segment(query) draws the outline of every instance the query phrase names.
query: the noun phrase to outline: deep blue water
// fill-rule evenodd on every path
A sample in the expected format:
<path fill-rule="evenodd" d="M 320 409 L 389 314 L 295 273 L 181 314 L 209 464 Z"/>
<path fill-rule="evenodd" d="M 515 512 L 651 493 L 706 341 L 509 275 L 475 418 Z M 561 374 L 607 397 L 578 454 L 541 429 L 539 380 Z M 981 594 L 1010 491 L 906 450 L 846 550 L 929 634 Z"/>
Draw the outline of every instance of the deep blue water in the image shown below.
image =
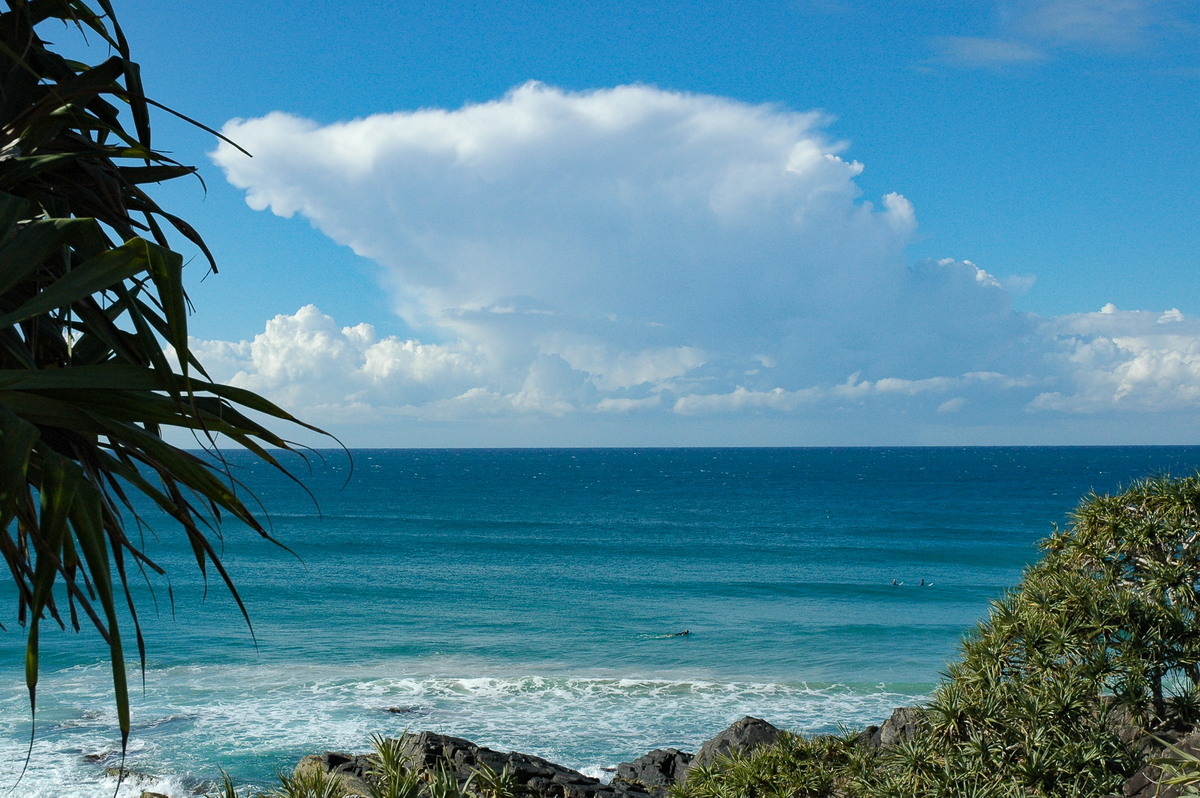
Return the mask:
<path fill-rule="evenodd" d="M 293 462 L 312 495 L 241 454 L 231 456 L 238 474 L 268 510 L 272 532 L 294 555 L 232 524 L 225 529 L 224 558 L 250 611 L 257 647 L 229 594 L 210 573 L 207 598 L 189 551 L 165 519 L 150 516 L 147 550 L 171 575 L 174 615 L 165 582 L 139 591 L 148 646 L 145 691 L 135 694 L 135 727 L 128 766 L 157 778 L 131 787 L 183 795 L 223 767 L 242 783 L 264 786 L 302 755 L 329 749 L 365 750 L 371 734 L 433 729 L 595 770 L 667 745 L 690 748 L 746 713 L 807 733 L 880 721 L 893 706 L 918 700 L 931 690 L 962 634 L 1037 556 L 1036 544 L 1090 491 L 1108 492 L 1149 473 L 1188 474 L 1200 467 L 1200 447 L 1021 448 L 370 450 L 322 453 L 309 467 Z M 102 653 L 90 635 L 44 634 L 37 742 L 21 795 L 112 795 L 99 773 L 114 761 L 115 724 Z M 0 739 L 3 745 L 0 786 L 14 782 L 29 734 L 20 628 L 12 623 L 0 644 Z"/>

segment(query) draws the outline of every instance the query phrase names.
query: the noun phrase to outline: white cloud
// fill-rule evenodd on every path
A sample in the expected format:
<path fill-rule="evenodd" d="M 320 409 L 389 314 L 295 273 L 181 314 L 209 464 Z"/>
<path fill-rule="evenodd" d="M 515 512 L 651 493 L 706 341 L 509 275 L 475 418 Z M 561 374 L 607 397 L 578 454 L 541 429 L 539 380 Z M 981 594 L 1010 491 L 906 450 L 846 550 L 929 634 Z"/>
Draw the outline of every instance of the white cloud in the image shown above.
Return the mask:
<path fill-rule="evenodd" d="M 815 382 L 790 390 L 773 383 L 766 369 L 767 388 L 753 388 L 705 375 L 705 364 L 687 352 L 651 350 L 628 357 L 628 363 L 614 369 L 598 351 L 573 363 L 555 354 L 536 355 L 517 375 L 503 374 L 486 351 L 466 344 L 434 345 L 391 337 L 379 338 L 369 324 L 344 327 L 309 305 L 291 316 L 277 316 L 251 342 L 193 341 L 194 349 L 216 379 L 260 391 L 314 423 L 335 429 L 386 425 L 390 420 L 455 421 L 533 417 L 585 419 L 590 414 L 648 419 L 670 415 L 689 418 L 773 415 L 808 419 L 841 417 L 842 424 L 876 423 L 880 413 L 908 413 L 926 417 L 982 413 L 986 419 L 1022 407 L 1032 413 L 1103 414 L 1194 412 L 1200 405 L 1200 322 L 1173 309 L 1162 313 L 1123 311 L 1107 306 L 1102 311 L 1043 320 L 1012 361 L 1029 370 L 1012 373 L 977 371 L 920 378 L 888 377 L 864 380 L 857 370 L 838 383 Z M 596 376 L 623 370 L 641 376 L 613 382 Z M 365 442 L 378 444 L 387 440 L 372 436 Z"/>
<path fill-rule="evenodd" d="M 749 410 L 769 410 L 787 412 L 793 411 L 804 404 L 820 398 L 823 392 L 817 389 L 810 389 L 799 391 L 787 391 L 778 387 L 765 391 L 753 391 L 739 385 L 732 392 L 721 394 L 696 394 L 680 397 L 674 404 L 673 410 L 678 414 L 691 415 L 743 412 Z"/>
<path fill-rule="evenodd" d="M 228 125 L 223 131 L 255 154 L 252 160 L 223 145 L 214 155 L 233 183 L 246 189 L 250 206 L 285 215 L 301 213 L 332 238 L 389 268 L 396 287 L 397 310 L 413 328 L 490 344 L 498 354 L 523 359 L 574 340 L 577 345 L 644 341 L 657 347 L 720 348 L 732 337 L 756 335 L 833 304 L 851 312 L 904 276 L 902 252 L 916 224 L 911 205 L 897 194 L 885 197 L 880 208 L 858 200 L 861 165 L 839 156 L 843 146 L 823 136 L 823 116 L 635 86 L 577 94 L 529 83 L 496 101 L 452 111 L 432 110 L 385 115 L 324 127 L 283 113 Z"/>
<path fill-rule="evenodd" d="M 596 403 L 595 410 L 602 413 L 629 413 L 642 410 L 648 410 L 661 406 L 661 396 L 656 395 L 640 399 L 605 398 Z"/>
<path fill-rule="evenodd" d="M 1099 312 L 1064 316 L 1045 322 L 1042 331 L 1054 348 L 1048 356 L 1063 385 L 1060 389 L 1039 394 L 1031 404 L 1031 408 L 1078 412 L 1097 412 L 1118 409 L 1142 412 L 1190 410 L 1200 406 L 1200 320 L 1186 318 L 1177 308 L 1164 312 L 1120 311 L 1109 302 Z"/>
<path fill-rule="evenodd" d="M 438 398 L 448 392 L 465 391 L 488 378 L 490 363 L 480 350 L 467 344 L 433 345 L 390 337 L 379 339 L 370 324 L 341 327 L 311 304 L 292 315 L 279 315 L 266 322 L 265 329 L 252 340 L 235 343 L 216 341 L 192 341 L 192 348 L 215 378 L 271 396 L 277 403 L 302 408 L 353 403 L 393 404 L 397 395 L 404 395 L 409 403 Z"/>
<path fill-rule="evenodd" d="M 995 423 L 1032 413 L 1185 411 L 1200 400 L 1199 325 L 1178 311 L 1139 313 L 1116 310 L 1046 320 L 1013 312 L 1010 292 L 1028 287 L 1033 278 L 998 277 L 971 261 L 947 259 L 907 263 L 903 253 L 918 224 L 912 203 L 895 192 L 873 201 L 862 197 L 856 179 L 864 168 L 824 134 L 822 115 L 637 86 L 577 93 L 529 83 L 493 102 L 456 109 L 397 113 L 326 126 L 281 113 L 229 124 L 223 131 L 255 154 L 252 160 L 223 145 L 213 156 L 255 208 L 303 215 L 327 235 L 381 264 L 394 291 L 395 309 L 417 337 L 380 336 L 368 325 L 342 326 L 313 306 L 271 320 L 253 341 L 196 343 L 214 374 L 266 394 L 317 423 L 370 425 L 384 419 L 581 419 L 647 424 L 739 416 L 817 419 L 873 424 L 889 412 L 955 423 Z"/>

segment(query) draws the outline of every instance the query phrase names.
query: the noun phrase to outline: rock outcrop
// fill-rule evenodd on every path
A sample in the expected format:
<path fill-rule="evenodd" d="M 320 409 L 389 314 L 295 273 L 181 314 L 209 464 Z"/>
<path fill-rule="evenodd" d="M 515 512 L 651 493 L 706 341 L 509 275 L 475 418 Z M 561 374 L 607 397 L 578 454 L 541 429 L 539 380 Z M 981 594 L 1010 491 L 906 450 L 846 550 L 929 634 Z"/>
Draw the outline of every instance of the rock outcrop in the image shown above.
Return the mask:
<path fill-rule="evenodd" d="M 463 784 L 478 770 L 486 767 L 497 773 L 507 771 L 522 794 L 547 798 L 659 798 L 670 786 L 684 781 L 689 768 L 729 753 L 746 752 L 774 741 L 783 731 L 760 719 L 744 717 L 703 745 L 695 755 L 673 749 L 656 750 L 630 763 L 622 763 L 609 784 L 536 756 L 514 752 L 498 752 L 463 739 L 426 731 L 402 739 L 401 749 L 415 768 L 430 772 L 447 769 Z M 296 774 L 314 768 L 335 774 L 350 794 L 366 796 L 369 792 L 367 780 L 377 761 L 372 754 L 355 755 L 328 752 L 306 757 L 296 766 Z"/>
<path fill-rule="evenodd" d="M 631 785 L 619 784 L 610 786 L 576 771 L 535 756 L 514 752 L 503 753 L 477 745 L 465 739 L 429 732 L 423 732 L 403 739 L 401 747 L 415 768 L 432 772 L 446 767 L 460 783 L 465 783 L 479 768 L 487 767 L 499 774 L 507 769 L 515 786 L 524 794 L 549 798 L 648 798 L 649 792 Z M 350 755 L 328 752 L 324 754 L 305 757 L 297 766 L 297 772 L 314 767 L 336 774 L 349 794 L 365 796 L 369 794 L 367 777 L 376 764 L 373 755 Z"/>
<path fill-rule="evenodd" d="M 464 739 L 428 732 L 423 732 L 405 739 L 402 747 L 418 768 L 435 769 L 445 762 L 451 767 L 460 783 L 466 781 L 479 767 L 486 767 L 498 773 L 508 769 L 515 783 L 524 793 L 551 798 L 636 798 L 648 795 L 647 791 L 623 785 L 608 786 L 596 779 L 539 757 L 515 752 L 503 753 L 476 745 Z"/>
<path fill-rule="evenodd" d="M 772 744 L 783 731 L 764 720 L 746 716 L 703 744 L 690 763 L 689 768 L 707 765 L 717 758 L 732 753 L 746 753 L 760 746 Z"/>
<path fill-rule="evenodd" d="M 673 785 L 683 783 L 691 769 L 709 764 L 718 757 L 733 753 L 747 753 L 760 746 L 772 744 L 783 731 L 764 720 L 747 716 L 736 722 L 713 738 L 703 744 L 695 755 L 672 748 L 655 750 L 631 762 L 619 765 L 612 783 L 640 787 L 656 794 L 660 794 Z"/>
<path fill-rule="evenodd" d="M 613 782 L 633 786 L 638 786 L 651 791 L 665 789 L 677 783 L 681 783 L 685 777 L 687 769 L 693 759 L 693 755 L 674 748 L 654 750 L 632 762 L 622 763 L 618 766 Z"/>
<path fill-rule="evenodd" d="M 916 734 L 922 719 L 920 707 L 901 707 L 895 709 L 890 717 L 880 726 L 869 725 L 858 738 L 874 748 L 890 747 Z"/>

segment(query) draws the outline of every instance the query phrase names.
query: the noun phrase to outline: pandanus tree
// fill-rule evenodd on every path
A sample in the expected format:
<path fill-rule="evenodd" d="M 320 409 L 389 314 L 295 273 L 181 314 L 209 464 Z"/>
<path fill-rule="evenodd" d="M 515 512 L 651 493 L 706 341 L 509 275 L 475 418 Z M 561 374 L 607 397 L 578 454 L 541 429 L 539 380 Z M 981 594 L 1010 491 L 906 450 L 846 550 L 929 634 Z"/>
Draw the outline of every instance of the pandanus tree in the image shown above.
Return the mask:
<path fill-rule="evenodd" d="M 130 580 L 161 571 L 132 529 L 141 507 L 157 506 L 189 542 L 200 570 L 220 577 L 246 613 L 215 546 L 222 520 L 232 518 L 265 536 L 269 535 L 243 501 L 244 493 L 225 467 L 216 443 L 229 442 L 282 469 L 274 454 L 290 444 L 263 424 L 302 422 L 256 394 L 212 381 L 189 347 L 182 255 L 173 248 L 172 239 L 198 249 L 215 272 L 213 257 L 192 226 L 157 205 L 146 186 L 195 174 L 152 147 L 151 109 L 168 110 L 145 96 L 137 65 L 107 0 L 8 0 L 0 19 L 0 548 L 15 587 L 15 618 L 26 634 L 26 677 L 32 709 L 36 709 L 40 628 L 45 623 L 98 633 L 109 651 L 119 726 L 124 743 L 130 727 L 125 641 L 131 628 L 143 663 L 146 653 Z M 53 51 L 41 34 L 48 26 L 60 33 L 73 26 L 112 55 L 98 64 L 79 63 Z M 194 436 L 200 455 L 168 442 L 163 435 L 173 428 Z"/>
<path fill-rule="evenodd" d="M 1063 796 L 1109 794 L 1143 763 L 1144 754 L 1138 747 L 1145 734 L 1197 724 L 1200 714 L 1200 476 L 1181 479 L 1155 478 L 1139 481 L 1120 493 L 1085 497 L 1068 524 L 1043 542 L 1044 558 L 1028 570 L 1019 586 L 993 604 L 990 614 L 964 642 L 962 658 L 949 667 L 948 676 L 923 711 L 923 729 L 914 745 L 937 765 L 923 770 L 894 754 L 883 771 L 889 783 L 912 786 L 904 779 L 924 779 L 914 794 L 961 795 L 974 780 L 990 781 L 1001 794 Z"/>
<path fill-rule="evenodd" d="M 1120 793 L 1127 779 L 1144 766 L 1153 736 L 1170 737 L 1196 727 L 1200 714 L 1200 475 L 1182 479 L 1154 478 L 1138 482 L 1118 494 L 1086 496 L 1067 525 L 1043 541 L 1044 558 L 1026 570 L 1020 585 L 993 602 L 988 616 L 963 639 L 962 654 L 896 744 L 877 750 L 852 737 L 836 756 L 824 752 L 819 760 L 847 795 L 875 798 L 964 798 L 1086 798 Z M 810 748 L 780 746 L 755 758 L 740 756 L 695 773 L 671 794 L 680 798 L 720 795 L 831 795 L 836 793 L 798 791 L 796 774 L 811 768 Z M 1200 762 L 1192 753 L 1176 750 L 1175 774 L 1161 783 L 1200 786 Z M 742 784 L 723 791 L 736 776 Z"/>
<path fill-rule="evenodd" d="M 1075 513 L 1071 526 L 1046 541 L 1047 561 L 1061 569 L 1086 576 L 1096 587 L 1094 592 L 1105 600 L 1096 614 L 1095 638 L 1109 656 L 1108 687 L 1130 704 L 1148 708 L 1161 718 L 1168 712 L 1167 698 L 1189 699 L 1200 689 L 1200 476 L 1181 479 L 1155 478 L 1140 481 L 1120 494 L 1089 497 Z"/>

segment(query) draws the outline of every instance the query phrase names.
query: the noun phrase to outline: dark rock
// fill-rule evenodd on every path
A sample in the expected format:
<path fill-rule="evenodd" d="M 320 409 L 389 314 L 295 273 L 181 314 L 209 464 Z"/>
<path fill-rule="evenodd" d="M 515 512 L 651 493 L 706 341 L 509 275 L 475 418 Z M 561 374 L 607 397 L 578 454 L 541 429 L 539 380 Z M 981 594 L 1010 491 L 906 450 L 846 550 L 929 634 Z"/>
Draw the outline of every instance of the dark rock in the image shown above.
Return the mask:
<path fill-rule="evenodd" d="M 773 743 L 783 731 L 764 720 L 746 716 L 703 744 L 688 766 L 689 769 L 706 765 L 721 756 L 732 753 L 746 753 L 760 746 Z"/>
<path fill-rule="evenodd" d="M 871 747 L 878 748 L 880 744 L 879 740 L 880 736 L 880 727 L 875 725 L 869 725 L 858 733 L 855 739 L 857 743 Z"/>
<path fill-rule="evenodd" d="M 479 746 L 465 739 L 429 732 L 403 737 L 400 743 L 401 752 L 409 758 L 412 767 L 428 772 L 448 769 L 460 783 L 464 783 L 479 769 L 485 767 L 497 773 L 508 771 L 519 793 L 536 798 L 659 798 L 672 786 L 683 782 L 690 769 L 731 753 L 747 753 L 760 746 L 774 743 L 783 732 L 766 721 L 751 717 L 744 717 L 705 743 L 694 756 L 676 749 L 659 749 L 618 767 L 612 782 L 608 784 L 536 756 L 514 752 L 505 753 Z M 373 756 L 357 756 L 328 752 L 303 758 L 296 769 L 315 767 L 338 774 L 350 793 L 367 794 L 365 778 L 377 762 Z M 898 710 L 884 726 L 889 737 L 899 739 L 916 720 L 906 720 L 905 710 Z"/>
<path fill-rule="evenodd" d="M 890 747 L 915 735 L 922 722 L 922 715 L 920 707 L 901 707 L 895 709 L 889 719 L 880 727 L 870 726 L 859 736 L 860 740 L 873 747 Z"/>
<path fill-rule="evenodd" d="M 618 766 L 613 782 L 633 786 L 639 786 L 650 790 L 669 787 L 682 781 L 687 768 L 694 756 L 674 748 L 654 750 L 630 763 L 622 763 Z"/>
<path fill-rule="evenodd" d="M 1145 794 L 1152 795 L 1156 794 L 1154 777 L 1158 776 L 1157 768 L 1147 767 L 1136 773 L 1124 784 L 1122 791 L 1122 795 L 1128 798 Z"/>
<path fill-rule="evenodd" d="M 1157 765 L 1150 764 L 1140 770 L 1127 780 L 1122 790 L 1123 798 L 1177 798 L 1183 794 L 1183 787 L 1158 784 L 1163 775 L 1163 769 Z M 1179 736 L 1173 741 L 1169 740 L 1172 735 L 1162 735 L 1175 747 L 1186 754 L 1200 755 L 1200 730 L 1193 730 L 1190 734 Z M 1147 753 L 1153 758 L 1161 757 L 1174 758 L 1179 756 L 1178 752 L 1170 750 L 1152 741 L 1147 747 Z"/>
<path fill-rule="evenodd" d="M 464 783 L 479 768 L 486 767 L 498 773 L 508 770 L 518 790 L 526 794 L 548 798 L 646 798 L 649 794 L 646 790 L 627 784 L 605 785 L 598 780 L 536 756 L 514 752 L 504 753 L 476 745 L 465 739 L 429 732 L 424 732 L 402 739 L 401 750 L 410 757 L 414 767 L 433 772 L 441 767 L 449 767 L 459 782 Z"/>

